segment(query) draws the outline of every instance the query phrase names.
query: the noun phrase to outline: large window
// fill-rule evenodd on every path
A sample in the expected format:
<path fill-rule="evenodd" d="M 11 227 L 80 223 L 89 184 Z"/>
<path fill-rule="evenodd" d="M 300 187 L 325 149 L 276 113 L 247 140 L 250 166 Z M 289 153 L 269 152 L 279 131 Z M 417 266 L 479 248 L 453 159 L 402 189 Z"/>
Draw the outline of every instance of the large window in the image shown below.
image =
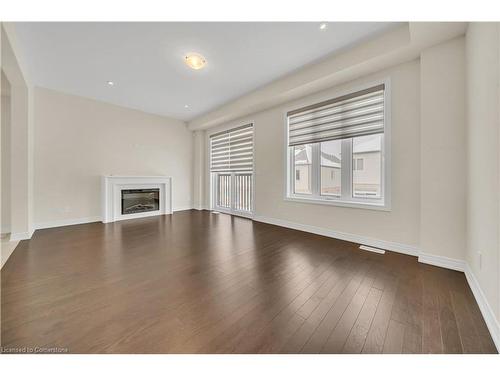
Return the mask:
<path fill-rule="evenodd" d="M 212 209 L 237 214 L 248 215 L 253 212 L 253 124 L 250 124 L 214 134 L 210 136 L 210 163 L 211 179 Z"/>
<path fill-rule="evenodd" d="M 287 199 L 351 206 L 370 207 L 385 209 L 389 208 L 388 142 L 389 136 L 389 125 L 386 113 L 388 91 L 387 82 L 379 85 L 287 113 L 288 156 L 287 187 Z"/>

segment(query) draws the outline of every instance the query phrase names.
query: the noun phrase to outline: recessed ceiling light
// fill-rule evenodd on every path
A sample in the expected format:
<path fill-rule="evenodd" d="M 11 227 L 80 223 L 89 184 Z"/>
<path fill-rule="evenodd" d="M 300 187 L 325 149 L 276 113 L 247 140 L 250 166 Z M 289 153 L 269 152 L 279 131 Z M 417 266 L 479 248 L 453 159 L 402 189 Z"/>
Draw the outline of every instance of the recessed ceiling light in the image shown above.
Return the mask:
<path fill-rule="evenodd" d="M 198 70 L 203 68 L 206 64 L 206 60 L 202 55 L 195 53 L 191 53 L 185 56 L 185 63 L 190 67 L 195 70 Z"/>
<path fill-rule="evenodd" d="M 321 31 L 322 30 L 325 30 L 327 28 L 327 24 L 325 23 L 321 23 L 319 27 Z"/>
<path fill-rule="evenodd" d="M 112 81 L 107 81 L 107 84 L 110 86 L 114 86 L 114 82 Z"/>

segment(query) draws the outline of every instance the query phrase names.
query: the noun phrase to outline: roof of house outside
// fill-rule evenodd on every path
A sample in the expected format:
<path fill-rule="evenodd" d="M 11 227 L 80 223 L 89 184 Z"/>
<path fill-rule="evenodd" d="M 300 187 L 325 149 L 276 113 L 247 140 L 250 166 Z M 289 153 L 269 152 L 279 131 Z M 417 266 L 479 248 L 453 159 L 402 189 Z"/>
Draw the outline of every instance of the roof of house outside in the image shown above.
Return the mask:
<path fill-rule="evenodd" d="M 295 153 L 295 164 L 300 164 L 304 165 L 307 164 L 311 164 L 312 161 L 311 148 L 307 147 L 305 147 Z"/>
<path fill-rule="evenodd" d="M 379 134 L 374 134 L 376 135 L 373 135 L 361 137 L 356 140 L 355 147 L 355 152 L 353 148 L 353 153 L 357 153 L 376 152 L 381 150 L 380 139 Z"/>
<path fill-rule="evenodd" d="M 355 146 L 356 150 L 353 154 L 358 154 L 372 152 L 378 152 L 381 148 L 379 134 L 361 137 L 356 140 Z M 321 166 L 328 167 L 341 168 L 341 161 L 340 152 L 337 152 L 338 146 L 334 147 L 331 143 L 328 152 L 321 151 Z M 312 149 L 309 147 L 304 147 L 296 152 L 295 157 L 295 164 L 302 165 L 308 165 L 312 163 L 312 154 L 311 156 Z"/>
<path fill-rule="evenodd" d="M 308 165 L 312 163 L 312 157 L 310 148 L 305 148 L 298 151 L 295 155 L 295 164 L 302 165 Z M 340 159 L 336 156 L 332 154 L 324 152 L 321 152 L 321 166 L 340 168 Z"/>
<path fill-rule="evenodd" d="M 341 160 L 335 155 L 323 152 L 321 152 L 321 166 L 325 167 L 329 167 L 340 168 L 341 166 Z"/>

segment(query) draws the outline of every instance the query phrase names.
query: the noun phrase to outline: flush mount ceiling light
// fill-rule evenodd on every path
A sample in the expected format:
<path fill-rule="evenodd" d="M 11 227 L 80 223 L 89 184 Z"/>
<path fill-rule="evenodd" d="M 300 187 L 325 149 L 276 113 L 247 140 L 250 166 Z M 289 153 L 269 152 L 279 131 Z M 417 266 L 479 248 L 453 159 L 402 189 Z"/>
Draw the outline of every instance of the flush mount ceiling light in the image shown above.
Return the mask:
<path fill-rule="evenodd" d="M 185 103 L 184 108 L 189 108 L 189 106 L 190 105 L 186 104 Z"/>
<path fill-rule="evenodd" d="M 322 30 L 325 30 L 327 28 L 327 24 L 325 23 L 321 23 L 319 27 L 321 31 Z"/>
<path fill-rule="evenodd" d="M 195 53 L 191 53 L 185 56 L 185 63 L 191 68 L 195 70 L 198 70 L 203 68 L 206 64 L 206 60 L 202 55 Z"/>
<path fill-rule="evenodd" d="M 112 86 L 114 86 L 114 82 L 112 81 L 107 81 L 107 85 Z"/>

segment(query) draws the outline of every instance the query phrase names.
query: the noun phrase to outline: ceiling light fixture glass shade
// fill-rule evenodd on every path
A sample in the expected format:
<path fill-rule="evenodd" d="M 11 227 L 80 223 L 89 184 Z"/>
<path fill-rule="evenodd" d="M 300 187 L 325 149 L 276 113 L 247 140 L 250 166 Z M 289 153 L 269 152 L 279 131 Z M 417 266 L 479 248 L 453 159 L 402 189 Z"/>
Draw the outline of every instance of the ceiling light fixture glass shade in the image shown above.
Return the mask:
<path fill-rule="evenodd" d="M 198 70 L 203 68 L 206 64 L 206 60 L 202 55 L 195 53 L 191 53 L 185 56 L 185 61 L 188 66 L 195 70 Z"/>

